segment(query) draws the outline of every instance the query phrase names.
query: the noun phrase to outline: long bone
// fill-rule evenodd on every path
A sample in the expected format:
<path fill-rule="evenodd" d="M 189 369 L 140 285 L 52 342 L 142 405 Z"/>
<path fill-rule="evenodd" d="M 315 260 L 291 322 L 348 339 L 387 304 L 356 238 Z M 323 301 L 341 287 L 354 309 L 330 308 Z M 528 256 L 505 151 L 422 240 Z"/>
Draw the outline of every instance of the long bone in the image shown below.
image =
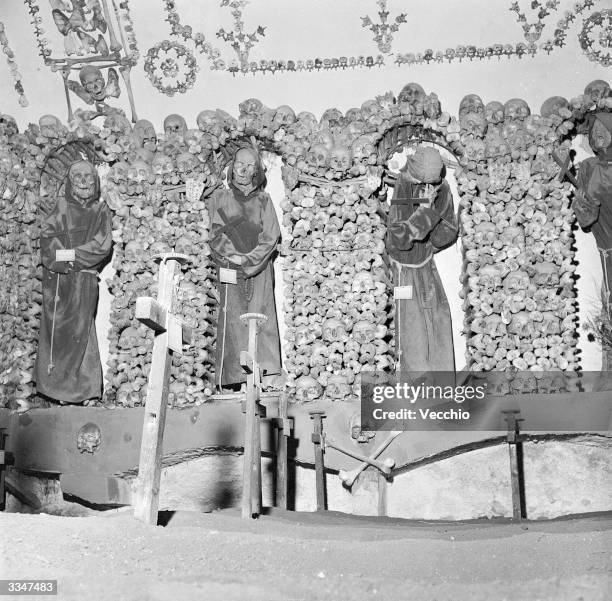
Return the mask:
<path fill-rule="evenodd" d="M 362 471 L 366 469 L 369 464 L 368 462 L 362 462 L 358 467 L 350 471 L 340 470 L 339 476 L 344 485 L 350 488 Z M 391 443 L 394 439 L 402 433 L 402 431 L 392 431 L 385 441 L 382 442 L 374 451 L 370 457 L 370 459 L 376 459 Z M 387 459 L 386 462 L 393 461 L 392 468 L 396 461 Z"/>
<path fill-rule="evenodd" d="M 339 446 L 332 438 L 324 434 L 322 436 L 322 444 L 323 448 L 330 447 L 338 451 L 375 467 L 385 475 L 389 475 L 396 462 L 392 459 L 386 459 L 385 461 L 381 462 L 366 456 L 356 451 Z"/>

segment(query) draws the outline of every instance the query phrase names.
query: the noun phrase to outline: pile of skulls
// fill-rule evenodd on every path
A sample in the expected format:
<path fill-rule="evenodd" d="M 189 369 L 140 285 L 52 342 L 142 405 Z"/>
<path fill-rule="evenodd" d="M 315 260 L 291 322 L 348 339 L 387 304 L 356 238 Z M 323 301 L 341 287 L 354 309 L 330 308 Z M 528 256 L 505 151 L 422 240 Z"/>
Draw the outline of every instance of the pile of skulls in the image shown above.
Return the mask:
<path fill-rule="evenodd" d="M 568 134 L 574 129 L 576 116 L 584 114 L 592 103 L 576 100 L 571 103 L 558 96 L 544 101 L 539 115 L 532 115 L 528 104 L 520 99 L 484 104 L 477 95 L 469 95 L 462 100 L 459 112 L 459 146 L 461 170 L 457 180 L 461 196 L 464 259 L 464 302 L 468 365 L 475 370 L 577 370 L 576 330 L 575 272 L 572 225 L 575 217 L 569 207 L 570 185 L 558 180 L 559 167 L 550 154 L 553 150 L 563 158 L 568 155 L 570 144 Z"/>
<path fill-rule="evenodd" d="M 37 221 L 37 204 L 26 177 L 31 168 L 23 151 L 30 145 L 27 137 L 19 133 L 14 118 L 0 114 L 0 215 L 0 279 L 4 284 L 0 289 L 0 407 L 9 407 L 13 409 L 33 396 L 34 392 L 33 379 L 42 297 L 39 269 L 39 225 Z"/>
<path fill-rule="evenodd" d="M 283 276 L 285 287 L 284 311 L 287 330 L 284 350 L 287 358 L 286 367 L 299 400 L 314 400 L 323 395 L 332 399 L 345 399 L 350 396 L 356 375 L 364 370 L 387 369 L 391 366 L 390 332 L 388 328 L 390 302 L 384 275 L 383 257 L 385 226 L 377 211 L 378 203 L 372 196 L 372 187 L 350 183 L 340 186 L 316 186 L 304 184 L 289 192 L 283 204 L 283 222 L 290 233 L 283 244 L 284 263 Z"/>

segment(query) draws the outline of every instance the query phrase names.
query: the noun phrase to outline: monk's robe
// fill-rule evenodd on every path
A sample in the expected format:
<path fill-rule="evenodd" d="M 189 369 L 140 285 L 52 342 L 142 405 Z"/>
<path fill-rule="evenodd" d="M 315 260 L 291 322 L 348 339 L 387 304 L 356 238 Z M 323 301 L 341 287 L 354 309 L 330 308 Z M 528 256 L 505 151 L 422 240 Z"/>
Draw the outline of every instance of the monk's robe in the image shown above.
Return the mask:
<path fill-rule="evenodd" d="M 97 308 L 99 273 L 110 256 L 112 244 L 110 212 L 106 203 L 100 201 L 100 187 L 97 181 L 94 197 L 85 205 L 72 195 L 69 180 L 65 188 L 65 195 L 58 198 L 55 208 L 42 221 L 40 246 L 43 269 L 42 280 L 43 300 L 35 374 L 37 391 L 53 399 L 68 403 L 79 403 L 87 400 L 100 398 L 102 394 L 102 372 L 95 326 L 95 317 Z M 67 262 L 55 260 L 58 249 L 75 249 L 75 259 L 73 267 Z"/>
<path fill-rule="evenodd" d="M 258 358 L 262 375 L 281 374 L 280 343 L 274 293 L 273 261 L 280 237 L 280 230 L 272 200 L 265 190 L 266 179 L 259 157 L 254 153 L 257 158 L 257 168 L 254 180 L 255 187 L 247 196 L 233 184 L 233 164 L 228 167 L 228 179 L 229 189 L 219 189 L 209 198 L 208 206 L 210 221 L 210 244 L 212 257 L 217 266 L 218 277 L 222 268 L 228 268 L 236 271 L 238 283 L 223 283 L 219 280 L 219 306 L 215 366 L 215 382 L 219 387 L 245 382 L 246 374 L 240 365 L 240 352 L 248 350 L 248 327 L 240 321 L 240 315 L 247 313 L 259 313 L 268 316 L 268 321 L 260 326 L 258 341 Z M 227 258 L 237 254 L 246 258 L 242 265 L 234 264 Z"/>
<path fill-rule="evenodd" d="M 450 187 L 444 179 L 439 186 L 431 208 L 418 204 L 425 185 L 412 183 L 401 172 L 396 183 L 388 214 L 386 248 L 389 259 L 394 287 L 412 287 L 412 298 L 396 300 L 396 351 L 399 370 L 403 372 L 454 371 L 455 367 L 451 319 L 449 304 L 433 259 L 435 253 L 451 244 L 457 239 L 458 229 Z"/>

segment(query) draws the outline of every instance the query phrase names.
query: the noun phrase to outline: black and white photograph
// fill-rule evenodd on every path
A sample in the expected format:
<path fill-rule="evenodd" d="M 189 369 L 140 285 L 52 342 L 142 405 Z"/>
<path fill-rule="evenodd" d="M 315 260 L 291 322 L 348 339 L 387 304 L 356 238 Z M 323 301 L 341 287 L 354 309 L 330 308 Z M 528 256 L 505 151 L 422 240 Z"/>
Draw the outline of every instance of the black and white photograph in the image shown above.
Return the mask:
<path fill-rule="evenodd" d="M 606 601 L 612 599 L 612 6 L 609 0 L 0 0 L 0 600 L 123 601 Z"/>

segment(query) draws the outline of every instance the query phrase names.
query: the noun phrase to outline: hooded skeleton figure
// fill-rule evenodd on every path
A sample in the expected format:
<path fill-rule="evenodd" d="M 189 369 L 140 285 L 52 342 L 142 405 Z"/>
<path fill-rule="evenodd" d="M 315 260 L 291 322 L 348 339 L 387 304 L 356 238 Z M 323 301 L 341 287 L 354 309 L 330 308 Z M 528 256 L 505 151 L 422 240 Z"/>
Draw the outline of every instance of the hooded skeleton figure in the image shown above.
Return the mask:
<path fill-rule="evenodd" d="M 94 320 L 98 299 L 98 275 L 111 253 L 111 215 L 106 203 L 100 201 L 100 183 L 94 165 L 82 159 L 72 164 L 68 172 L 64 196 L 58 198 L 55 208 L 43 219 L 40 243 L 43 268 L 43 306 L 40 324 L 38 353 L 36 364 L 36 382 L 38 392 L 56 400 L 67 403 L 76 403 L 102 397 L 102 373 Z M 73 260 L 58 260 L 57 250 L 74 250 Z"/>
<path fill-rule="evenodd" d="M 601 257 L 604 276 L 603 287 L 604 296 L 607 300 L 609 308 L 612 308 L 612 123 L 612 113 L 602 112 L 596 114 L 589 127 L 589 143 L 595 155 L 580 163 L 577 176 L 578 183 L 580 187 L 572 204 L 580 226 L 593 232 Z M 612 357 L 609 351 L 604 358 L 603 370 L 612 370 Z"/>
<path fill-rule="evenodd" d="M 248 146 L 238 150 L 228 168 L 228 189 L 219 189 L 211 196 L 208 207 L 211 223 L 210 233 L 212 257 L 218 267 L 220 302 L 217 336 L 216 361 L 216 382 L 219 387 L 245 382 L 246 376 L 239 363 L 240 352 L 246 350 L 248 345 L 247 328 L 239 320 L 240 315 L 251 312 L 266 314 L 269 320 L 262 325 L 258 340 L 258 355 L 262 373 L 268 375 L 280 374 L 280 345 L 274 295 L 273 259 L 280 237 L 280 230 L 272 200 L 265 191 L 266 180 L 265 171 L 258 152 Z M 235 282 L 232 274 L 226 270 L 235 271 Z"/>
<path fill-rule="evenodd" d="M 432 147 L 418 146 L 413 156 L 409 157 L 397 180 L 388 213 L 386 247 L 395 288 L 398 350 L 397 365 L 400 371 L 440 371 L 455 372 L 451 321 L 449 305 L 433 259 L 435 253 L 453 243 L 459 233 L 450 187 L 443 177 L 443 163 L 439 152 Z"/>

